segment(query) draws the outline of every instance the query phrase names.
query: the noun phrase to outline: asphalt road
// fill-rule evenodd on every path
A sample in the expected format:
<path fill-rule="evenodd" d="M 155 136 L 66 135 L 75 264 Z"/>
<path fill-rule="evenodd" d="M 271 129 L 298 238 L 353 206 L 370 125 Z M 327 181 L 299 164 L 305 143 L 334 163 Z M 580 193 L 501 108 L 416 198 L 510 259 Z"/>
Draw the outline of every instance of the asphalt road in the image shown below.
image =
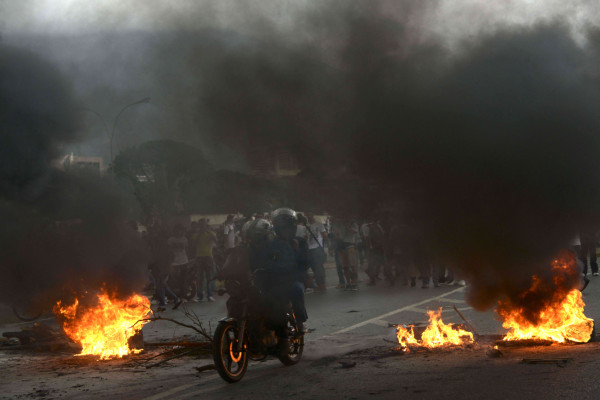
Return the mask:
<path fill-rule="evenodd" d="M 329 269 L 326 274 L 330 287 L 325 294 L 307 294 L 306 301 L 311 332 L 307 334 L 303 360 L 296 366 L 285 368 L 276 360 L 251 363 L 244 379 L 236 384 L 227 384 L 213 371 L 197 372 L 195 367 L 211 364 L 211 359 L 184 357 L 147 370 L 145 361 L 151 354 L 99 362 L 92 357 L 80 357 L 59 353 L 25 353 L 20 351 L 0 350 L 0 398 L 147 399 L 151 400 L 196 398 L 213 399 L 233 398 L 256 399 L 289 397 L 319 399 L 397 398 L 406 395 L 418 399 L 459 398 L 474 399 L 562 399 L 567 398 L 600 399 L 600 389 L 597 377 L 600 366 L 598 358 L 600 346 L 597 342 L 584 345 L 505 349 L 503 358 L 490 358 L 486 353 L 490 343 L 484 342 L 467 349 L 415 352 L 404 355 L 394 347 L 395 331 L 389 324 L 426 322 L 426 310 L 443 308 L 443 322 L 462 322 L 452 308 L 455 304 L 483 336 L 505 332 L 493 312 L 476 312 L 464 300 L 468 287 L 448 286 L 427 289 L 403 287 L 389 287 L 382 282 L 374 288 L 361 284 L 358 292 L 350 292 L 334 289 L 337 282 L 335 270 Z M 193 331 L 159 320 L 144 326 L 144 339 L 148 342 L 193 337 Z M 186 303 L 187 310 L 195 312 L 206 325 L 213 327 L 226 313 L 224 296 L 213 303 Z M 586 314 L 595 319 L 600 316 L 600 278 L 594 277 L 585 294 Z M 556 358 L 567 359 L 554 364 L 530 365 L 521 363 L 522 358 Z M 169 310 L 163 316 L 184 320 L 183 310 Z M 9 323 L 0 325 L 0 331 L 13 330 L 23 325 Z"/>

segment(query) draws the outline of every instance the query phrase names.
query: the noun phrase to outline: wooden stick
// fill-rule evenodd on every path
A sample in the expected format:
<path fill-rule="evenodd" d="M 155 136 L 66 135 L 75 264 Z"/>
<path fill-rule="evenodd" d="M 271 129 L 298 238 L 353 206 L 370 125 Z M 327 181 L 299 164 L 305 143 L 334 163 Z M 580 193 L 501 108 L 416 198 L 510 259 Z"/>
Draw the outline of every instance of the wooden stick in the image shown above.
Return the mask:
<path fill-rule="evenodd" d="M 193 347 L 205 347 L 207 348 L 212 347 L 212 343 L 208 342 L 190 342 L 185 340 L 183 341 L 159 342 L 145 342 L 144 345 L 146 347 L 153 347 L 170 346 Z"/>
<path fill-rule="evenodd" d="M 147 369 L 160 365 L 177 358 L 180 358 L 191 353 L 195 351 L 196 350 L 190 350 L 179 354 L 160 361 L 160 362 L 146 366 L 146 370 Z"/>
<path fill-rule="evenodd" d="M 570 361 L 570 358 L 556 358 L 552 359 L 522 359 L 521 363 L 532 364 L 553 364 L 566 363 Z"/>
<path fill-rule="evenodd" d="M 456 312 L 464 322 L 468 325 L 471 330 L 476 336 L 480 336 L 477 331 L 474 327 L 457 308 L 456 305 L 453 305 L 453 307 Z"/>

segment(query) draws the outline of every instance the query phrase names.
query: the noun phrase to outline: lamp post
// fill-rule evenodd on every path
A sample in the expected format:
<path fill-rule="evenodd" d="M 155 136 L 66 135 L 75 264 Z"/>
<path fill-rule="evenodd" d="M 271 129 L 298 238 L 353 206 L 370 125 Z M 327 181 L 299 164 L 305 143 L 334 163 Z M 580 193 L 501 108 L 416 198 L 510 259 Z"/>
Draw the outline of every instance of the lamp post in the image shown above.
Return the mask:
<path fill-rule="evenodd" d="M 116 116 L 113 123 L 112 130 L 110 136 L 110 162 L 112 165 L 113 159 L 113 142 L 117 123 L 120 116 L 126 109 L 132 106 L 142 104 L 149 103 L 150 101 L 150 97 L 146 97 L 144 98 L 129 104 L 123 107 Z"/>

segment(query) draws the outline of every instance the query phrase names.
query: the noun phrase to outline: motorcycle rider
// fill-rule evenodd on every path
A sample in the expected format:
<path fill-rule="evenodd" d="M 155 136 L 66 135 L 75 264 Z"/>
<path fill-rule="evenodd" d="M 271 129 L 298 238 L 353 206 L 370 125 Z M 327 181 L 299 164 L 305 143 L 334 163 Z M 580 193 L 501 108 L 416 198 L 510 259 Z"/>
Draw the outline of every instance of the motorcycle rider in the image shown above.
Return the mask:
<path fill-rule="evenodd" d="M 304 300 L 304 277 L 307 266 L 307 245 L 306 240 L 295 237 L 297 224 L 296 212 L 289 208 L 279 208 L 272 213 L 272 218 L 274 235 L 254 235 L 262 238 L 260 242 L 253 238 L 253 225 L 260 233 L 264 224 L 257 220 L 248 228 L 250 269 L 254 271 L 261 269 L 256 275 L 255 281 L 263 294 L 268 319 L 271 323 L 278 337 L 279 351 L 286 354 L 289 347 L 286 323 L 286 313 L 288 305 L 291 301 L 300 332 L 304 334 L 307 315 Z"/>

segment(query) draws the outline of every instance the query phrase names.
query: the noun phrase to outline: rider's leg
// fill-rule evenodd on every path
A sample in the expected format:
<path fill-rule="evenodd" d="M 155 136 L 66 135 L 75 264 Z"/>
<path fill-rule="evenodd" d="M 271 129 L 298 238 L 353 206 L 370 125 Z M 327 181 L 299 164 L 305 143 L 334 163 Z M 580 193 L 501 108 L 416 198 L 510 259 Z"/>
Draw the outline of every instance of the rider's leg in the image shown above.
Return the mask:
<path fill-rule="evenodd" d="M 292 284 L 291 288 L 290 297 L 295 317 L 298 322 L 301 323 L 305 322 L 308 318 L 304 298 L 304 286 L 302 282 L 297 281 Z"/>

